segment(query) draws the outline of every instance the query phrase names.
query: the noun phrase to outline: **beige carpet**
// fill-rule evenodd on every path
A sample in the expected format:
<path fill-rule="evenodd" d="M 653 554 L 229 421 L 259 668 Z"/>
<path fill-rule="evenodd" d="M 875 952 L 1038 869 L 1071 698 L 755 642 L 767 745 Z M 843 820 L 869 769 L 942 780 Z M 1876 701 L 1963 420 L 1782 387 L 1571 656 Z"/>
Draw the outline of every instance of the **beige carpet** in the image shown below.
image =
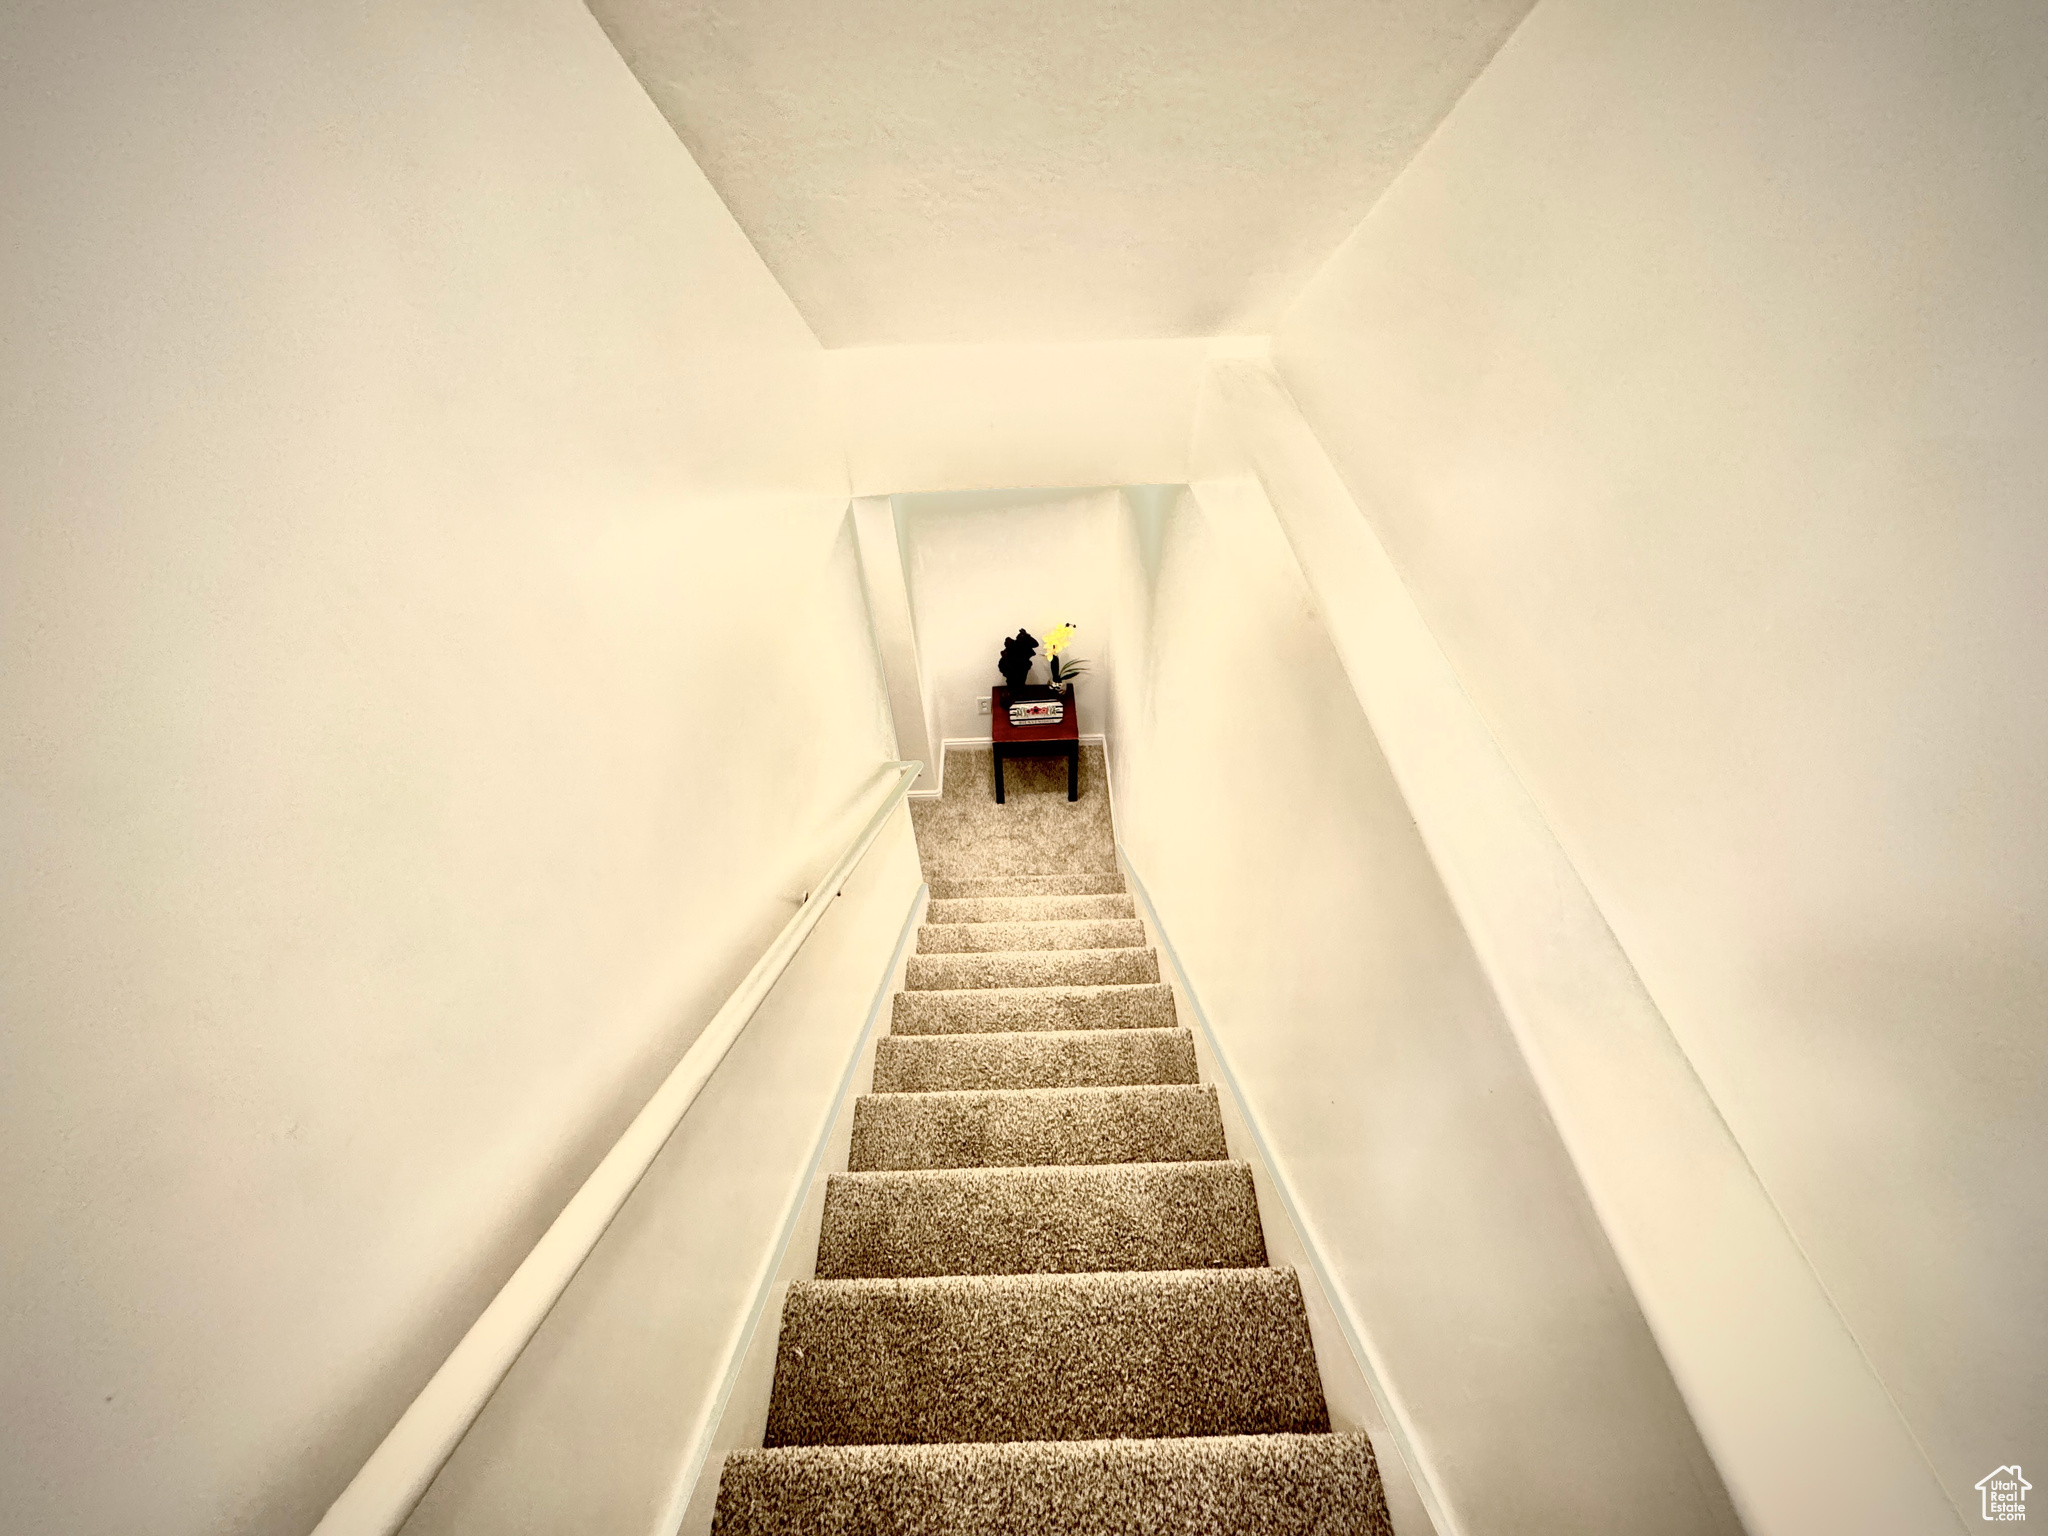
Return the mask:
<path fill-rule="evenodd" d="M 1087 1031 L 1011 1031 L 928 1036 L 891 1034 L 878 1042 L 874 1088 L 876 1093 L 957 1091 L 978 1088 L 1019 1089 L 1191 1084 L 1198 1081 L 1192 1034 L 1184 1029 L 1124 1029 Z"/>
<path fill-rule="evenodd" d="M 947 749 L 941 797 L 910 800 L 923 869 L 938 896 L 938 882 L 1021 875 L 1114 872 L 1117 866 L 1102 746 L 1082 745 L 1078 800 L 1066 800 L 1067 766 L 1064 758 L 1006 759 L 1005 767 L 1006 804 L 994 801 L 992 749 Z"/>
<path fill-rule="evenodd" d="M 1329 1422 L 1298 1287 L 1291 1269 L 1240 1268 L 1212 1270 L 961 1276 L 797 1282 L 789 1292 L 767 1445 L 932 1443 L 1170 1437 L 1328 1431 Z"/>
<path fill-rule="evenodd" d="M 1067 803 L 1063 761 L 1007 766 L 1009 803 L 994 804 L 988 750 L 949 753 L 944 797 L 912 806 L 932 901 L 878 1053 L 873 1091 L 856 1101 L 849 1171 L 828 1181 L 815 1280 L 793 1284 L 782 1316 L 765 1449 L 733 1453 L 723 1471 L 713 1536 L 1227 1536 L 1393 1536 L 1369 1439 L 1331 1432 L 1299 1285 L 1291 1269 L 1269 1267 L 1249 1167 L 1228 1158 L 1215 1088 L 1198 1083 L 1194 1050 L 1116 866 L 1100 748 L 1085 748 L 1080 799 Z"/>
<path fill-rule="evenodd" d="M 772 1532 L 782 1536 L 1194 1536 L 1390 1536 L 1369 1441 L 1362 1435 L 1272 1435 L 1199 1439 L 1139 1439 L 995 1444 L 825 1447 L 737 1453 L 728 1463 L 720 1501 L 721 1532 Z"/>
<path fill-rule="evenodd" d="M 929 1172 L 881 1172 L 832 1175 L 816 1270 L 820 1279 L 907 1277 L 935 1274 L 1012 1274 L 1262 1267 L 1267 1260 L 1249 1165 L 1229 1160 L 1066 1167 L 976 1168 Z"/>

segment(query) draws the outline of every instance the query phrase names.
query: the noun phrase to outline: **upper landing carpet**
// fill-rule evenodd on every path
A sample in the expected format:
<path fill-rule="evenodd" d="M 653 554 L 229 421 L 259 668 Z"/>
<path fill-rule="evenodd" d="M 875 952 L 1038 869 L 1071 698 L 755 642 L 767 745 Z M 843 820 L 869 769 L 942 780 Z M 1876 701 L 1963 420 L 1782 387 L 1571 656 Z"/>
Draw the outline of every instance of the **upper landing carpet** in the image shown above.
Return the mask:
<path fill-rule="evenodd" d="M 910 800 L 923 869 L 937 891 L 939 881 L 1033 874 L 1111 871 L 1117 869 L 1103 749 L 1098 743 L 1082 745 L 1078 800 L 1066 800 L 1067 768 L 1065 758 L 1007 758 L 1005 765 L 1006 804 L 994 801 L 992 749 L 988 748 L 947 748 L 942 797 Z"/>

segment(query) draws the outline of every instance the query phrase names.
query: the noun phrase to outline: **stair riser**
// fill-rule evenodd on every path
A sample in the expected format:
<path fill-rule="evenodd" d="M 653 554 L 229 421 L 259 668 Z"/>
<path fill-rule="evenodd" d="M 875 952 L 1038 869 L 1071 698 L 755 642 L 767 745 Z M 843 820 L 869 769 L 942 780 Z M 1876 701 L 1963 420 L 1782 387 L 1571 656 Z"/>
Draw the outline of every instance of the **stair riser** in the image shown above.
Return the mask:
<path fill-rule="evenodd" d="M 892 1000 L 891 1031 L 899 1035 L 1175 1027 L 1177 1014 L 1170 989 L 1162 984 L 1081 988 L 935 990 L 898 992 Z"/>
<path fill-rule="evenodd" d="M 917 951 L 922 954 L 942 954 L 1005 951 L 1090 950 L 1144 947 L 1148 941 L 1142 924 L 1134 919 L 1094 919 L 1078 921 L 925 924 L 919 928 Z"/>
<path fill-rule="evenodd" d="M 1119 1030 L 1052 1033 L 1044 1032 L 942 1036 L 887 1036 L 878 1041 L 873 1091 L 883 1093 L 995 1089 L 1067 1088 L 1196 1083 L 1197 1070 L 1192 1037 L 1187 1030 Z"/>
<path fill-rule="evenodd" d="M 1267 1260 L 1249 1167 L 1235 1162 L 1103 1167 L 1000 1169 L 833 1175 L 827 1186 L 816 1277 L 826 1279 L 1263 1267 Z"/>
<path fill-rule="evenodd" d="M 794 1282 L 786 1302 L 765 1443 L 769 1446 L 1061 1440 L 1133 1437 L 1326 1432 L 1329 1422 L 1298 1286 L 1290 1270 L 1234 1270 L 1211 1273 Z"/>
<path fill-rule="evenodd" d="M 912 955 L 907 961 L 906 988 L 910 990 L 961 990 L 965 989 L 1153 983 L 1161 980 L 1156 955 L 1148 949 L 1112 949 L 1104 950 L 1002 952 L 991 954 Z"/>
<path fill-rule="evenodd" d="M 856 1101 L 849 1164 L 850 1171 L 932 1168 L 1001 1167 L 1225 1160 L 1227 1153 L 1213 1087 L 1152 1087 L 997 1093 L 869 1094 Z"/>

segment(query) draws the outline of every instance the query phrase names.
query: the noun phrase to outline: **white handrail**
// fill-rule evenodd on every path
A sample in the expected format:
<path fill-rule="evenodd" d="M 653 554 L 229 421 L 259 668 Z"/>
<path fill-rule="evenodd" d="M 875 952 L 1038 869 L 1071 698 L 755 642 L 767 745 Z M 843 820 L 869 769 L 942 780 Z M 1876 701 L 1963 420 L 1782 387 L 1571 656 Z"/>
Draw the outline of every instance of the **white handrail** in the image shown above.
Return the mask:
<path fill-rule="evenodd" d="M 494 1298 L 315 1528 L 314 1536 L 391 1536 L 401 1527 L 719 1065 L 925 766 L 913 761 L 892 764 L 899 780 L 870 821 L 822 879 Z"/>

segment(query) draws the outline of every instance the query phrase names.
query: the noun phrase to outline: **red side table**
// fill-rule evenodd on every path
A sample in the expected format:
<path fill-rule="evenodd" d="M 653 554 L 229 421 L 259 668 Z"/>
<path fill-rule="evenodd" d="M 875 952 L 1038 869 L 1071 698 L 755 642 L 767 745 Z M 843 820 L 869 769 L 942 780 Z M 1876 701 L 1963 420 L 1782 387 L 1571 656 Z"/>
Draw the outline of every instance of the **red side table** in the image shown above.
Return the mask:
<path fill-rule="evenodd" d="M 1079 747 L 1076 702 L 1072 688 L 1060 698 L 1065 706 L 1062 719 L 1057 723 L 1034 725 L 1011 725 L 1009 718 L 1009 687 L 995 686 L 991 696 L 992 737 L 995 798 L 998 803 L 1005 803 L 1004 764 L 1006 756 L 1066 756 L 1068 763 L 1068 801 L 1078 800 Z"/>

